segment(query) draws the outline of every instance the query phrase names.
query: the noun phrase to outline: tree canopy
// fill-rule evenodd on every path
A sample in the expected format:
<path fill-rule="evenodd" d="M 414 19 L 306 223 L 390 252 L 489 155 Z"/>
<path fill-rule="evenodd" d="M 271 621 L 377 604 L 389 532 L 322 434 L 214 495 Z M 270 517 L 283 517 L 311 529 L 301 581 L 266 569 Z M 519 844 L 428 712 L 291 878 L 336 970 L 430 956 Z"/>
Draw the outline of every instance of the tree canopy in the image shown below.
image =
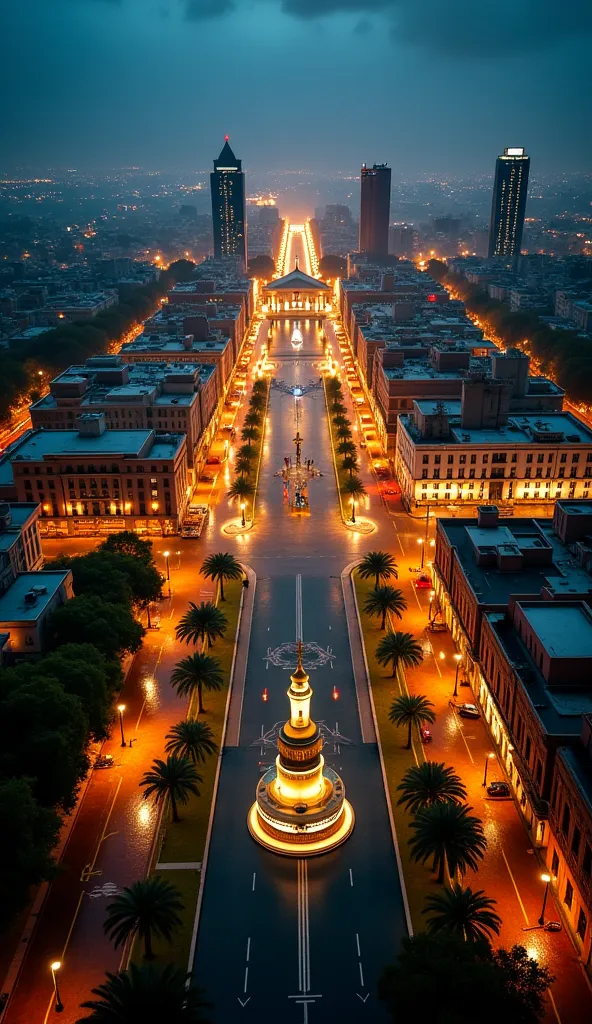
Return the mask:
<path fill-rule="evenodd" d="M 34 797 L 30 781 L 23 777 L 17 778 L 0 779 L 0 817 L 3 833 L 10 840 L 0 843 L 0 927 L 7 925 L 13 915 L 23 908 L 28 901 L 30 887 L 54 876 L 55 866 L 50 853 L 57 840 L 61 822 L 59 817 L 51 808 L 41 807 Z"/>
<path fill-rule="evenodd" d="M 91 643 L 108 658 L 120 657 L 128 653 L 135 653 L 140 647 L 145 630 L 133 616 L 130 610 L 120 605 L 113 604 L 95 595 L 84 594 L 72 599 L 53 613 L 48 624 L 48 632 L 54 647 L 74 642 Z"/>

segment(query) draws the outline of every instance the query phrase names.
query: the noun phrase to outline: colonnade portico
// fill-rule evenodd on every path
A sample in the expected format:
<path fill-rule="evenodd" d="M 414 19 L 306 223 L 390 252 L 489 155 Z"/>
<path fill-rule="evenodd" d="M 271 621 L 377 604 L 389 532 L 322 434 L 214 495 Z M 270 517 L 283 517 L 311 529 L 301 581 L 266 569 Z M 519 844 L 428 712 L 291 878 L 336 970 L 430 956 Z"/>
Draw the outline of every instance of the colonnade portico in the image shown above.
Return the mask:
<path fill-rule="evenodd" d="M 319 280 L 310 276 L 302 271 L 297 266 L 294 270 L 282 277 L 271 281 L 264 285 L 262 291 L 262 312 L 278 317 L 306 314 L 313 316 L 323 317 L 332 310 L 332 292 L 330 286 Z"/>

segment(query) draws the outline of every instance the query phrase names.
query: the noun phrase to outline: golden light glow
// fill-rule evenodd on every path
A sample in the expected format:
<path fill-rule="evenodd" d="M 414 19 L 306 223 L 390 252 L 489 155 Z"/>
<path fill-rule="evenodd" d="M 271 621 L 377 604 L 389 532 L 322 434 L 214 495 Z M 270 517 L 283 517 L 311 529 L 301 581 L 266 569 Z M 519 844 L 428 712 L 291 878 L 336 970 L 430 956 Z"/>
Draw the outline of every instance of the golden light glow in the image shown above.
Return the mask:
<path fill-rule="evenodd" d="M 549 883 L 551 880 L 551 875 L 547 873 L 542 873 L 541 876 L 541 880 L 545 883 Z"/>
<path fill-rule="evenodd" d="M 125 711 L 126 707 L 126 705 L 124 704 L 120 704 L 117 706 L 117 710 L 121 713 L 123 713 Z"/>
<path fill-rule="evenodd" d="M 52 971 L 55 972 L 60 970 L 61 966 L 61 962 L 59 961 L 54 961 L 50 966 Z"/>

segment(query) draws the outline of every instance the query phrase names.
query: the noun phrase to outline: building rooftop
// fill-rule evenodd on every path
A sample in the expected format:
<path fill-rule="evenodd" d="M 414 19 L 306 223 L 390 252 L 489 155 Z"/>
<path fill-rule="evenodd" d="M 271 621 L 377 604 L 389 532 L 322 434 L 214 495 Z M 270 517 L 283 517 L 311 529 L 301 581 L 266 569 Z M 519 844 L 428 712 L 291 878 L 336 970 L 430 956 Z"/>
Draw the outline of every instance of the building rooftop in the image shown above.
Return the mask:
<path fill-rule="evenodd" d="M 523 690 L 542 726 L 547 733 L 554 736 L 575 738 L 581 734 L 582 715 L 592 713 L 592 689 L 584 688 L 569 688 L 569 684 L 558 686 L 548 685 L 517 633 L 513 625 L 503 612 L 488 612 L 486 616 L 511 665 L 523 683 Z"/>
<path fill-rule="evenodd" d="M 587 802 L 591 813 L 592 813 L 592 763 L 589 756 L 580 746 L 559 747 L 557 753 L 571 773 Z"/>
<path fill-rule="evenodd" d="M 592 658 L 592 621 L 583 608 L 575 605 L 564 605 L 554 602 L 537 605 L 529 604 L 521 604 L 523 614 L 541 642 L 548 655 L 553 658 Z"/>
<path fill-rule="evenodd" d="M 1 504 L 9 510 L 11 522 L 7 525 L 0 526 L 0 551 L 8 551 L 14 544 L 16 539 L 26 524 L 39 507 L 37 503 L 33 502 L 10 502 Z"/>
<path fill-rule="evenodd" d="M 437 404 L 444 405 L 444 412 L 448 415 L 450 431 L 448 436 L 436 438 L 421 438 L 412 418 L 408 414 L 400 417 L 400 422 L 416 444 L 449 446 L 454 444 L 499 445 L 506 448 L 516 445 L 548 444 L 554 446 L 569 446 L 573 444 L 592 444 L 592 429 L 568 412 L 541 412 L 529 414 L 516 413 L 510 416 L 506 425 L 498 428 L 473 428 L 460 426 L 461 402 L 447 399 L 441 403 L 431 400 L 414 400 L 414 406 L 425 415 L 437 415 Z"/>
<path fill-rule="evenodd" d="M 56 593 L 70 575 L 70 570 L 64 571 L 44 571 L 19 573 L 8 589 L 0 597 L 0 623 L 5 624 L 21 622 L 34 623 L 41 616 Z"/>
<path fill-rule="evenodd" d="M 24 461 L 42 461 L 47 457 L 57 456 L 88 457 L 98 458 L 103 455 L 109 458 L 116 457 L 163 459 L 172 459 L 185 441 L 185 434 L 158 434 L 149 429 L 131 430 L 106 430 L 98 436 L 81 434 L 77 431 L 53 430 L 40 430 L 28 432 L 13 445 L 8 448 L 0 460 L 0 485 L 10 485 L 13 480 L 12 463 Z"/>

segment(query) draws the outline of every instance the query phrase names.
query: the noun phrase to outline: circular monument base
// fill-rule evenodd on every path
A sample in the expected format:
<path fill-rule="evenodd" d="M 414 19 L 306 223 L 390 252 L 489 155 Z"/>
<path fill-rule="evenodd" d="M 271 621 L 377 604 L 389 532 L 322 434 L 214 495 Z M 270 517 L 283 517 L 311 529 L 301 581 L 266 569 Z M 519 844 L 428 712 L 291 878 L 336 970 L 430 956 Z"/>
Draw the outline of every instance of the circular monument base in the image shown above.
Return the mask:
<path fill-rule="evenodd" d="M 375 523 L 371 520 L 362 517 L 360 518 L 356 518 L 356 521 L 352 523 L 351 518 L 343 520 L 345 527 L 351 531 L 366 535 L 373 533 L 377 528 Z"/>
<path fill-rule="evenodd" d="M 242 524 L 242 520 L 240 519 L 231 520 L 222 525 L 221 530 L 222 533 L 227 536 L 232 537 L 248 532 L 253 526 L 253 520 L 247 520 L 244 526 Z"/>
<path fill-rule="evenodd" d="M 318 855 L 328 852 L 344 842 L 350 835 L 353 830 L 355 819 L 353 808 L 348 801 L 343 801 L 343 812 L 336 823 L 325 830 L 315 833 L 308 833 L 304 831 L 293 832 L 292 834 L 274 829 L 259 816 L 257 801 L 250 808 L 247 820 L 248 827 L 252 836 L 260 845 L 273 852 L 284 856 L 303 857 Z"/>

